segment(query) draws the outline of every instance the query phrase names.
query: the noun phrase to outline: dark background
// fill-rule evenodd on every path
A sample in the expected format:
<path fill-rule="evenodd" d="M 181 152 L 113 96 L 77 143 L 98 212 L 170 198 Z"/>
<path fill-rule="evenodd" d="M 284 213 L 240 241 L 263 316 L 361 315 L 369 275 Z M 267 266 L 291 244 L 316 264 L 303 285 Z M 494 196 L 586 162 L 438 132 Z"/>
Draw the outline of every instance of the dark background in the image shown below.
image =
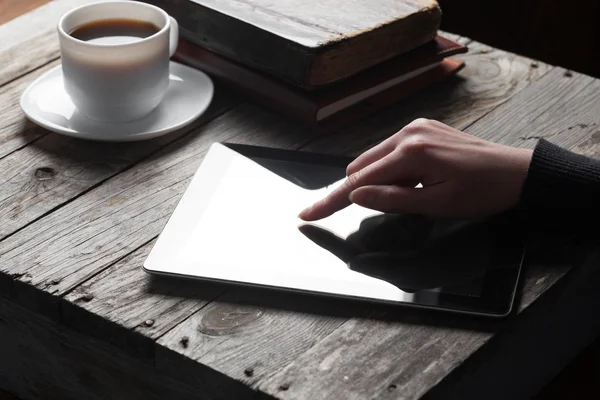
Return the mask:
<path fill-rule="evenodd" d="M 492 46 L 600 78 L 600 0 L 438 0 L 443 13 L 442 20 L 442 30 L 462 35 Z"/>
<path fill-rule="evenodd" d="M 600 0 L 438 0 L 443 13 L 442 20 L 442 30 L 462 35 L 491 46 L 519 54 L 548 63 L 600 78 Z M 600 340 L 597 341 L 583 352 L 537 396 L 535 400 L 546 400 L 580 398 L 600 398 Z"/>

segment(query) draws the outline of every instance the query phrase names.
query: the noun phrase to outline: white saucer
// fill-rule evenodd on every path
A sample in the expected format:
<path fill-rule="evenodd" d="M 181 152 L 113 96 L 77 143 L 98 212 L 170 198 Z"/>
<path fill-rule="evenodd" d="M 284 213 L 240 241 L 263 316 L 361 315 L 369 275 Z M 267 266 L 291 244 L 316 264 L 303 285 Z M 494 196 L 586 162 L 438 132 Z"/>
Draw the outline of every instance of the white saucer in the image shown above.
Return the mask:
<path fill-rule="evenodd" d="M 83 139 L 106 141 L 134 141 L 148 139 L 160 136 L 182 127 L 199 117 L 208 107 L 213 97 L 214 87 L 210 78 L 201 71 L 170 61 L 170 83 L 164 98 L 159 106 L 149 116 L 131 122 L 121 123 L 106 123 L 93 120 L 78 113 L 70 98 L 64 90 L 61 65 L 53 68 L 37 79 L 26 89 L 21 97 L 20 105 L 27 117 L 35 123 L 53 132 Z"/>

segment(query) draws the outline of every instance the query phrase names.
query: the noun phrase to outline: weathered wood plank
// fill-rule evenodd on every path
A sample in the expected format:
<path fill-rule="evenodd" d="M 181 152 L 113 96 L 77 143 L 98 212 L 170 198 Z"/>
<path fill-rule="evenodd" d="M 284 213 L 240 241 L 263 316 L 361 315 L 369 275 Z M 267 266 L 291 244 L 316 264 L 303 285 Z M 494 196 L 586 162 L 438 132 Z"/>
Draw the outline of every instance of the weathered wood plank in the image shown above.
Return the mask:
<path fill-rule="evenodd" d="M 259 389 L 282 399 L 300 399 L 307 398 L 324 399 L 341 398 L 345 399 L 390 398 L 417 399 L 464 361 L 462 355 L 474 351 L 493 336 L 490 330 L 498 330 L 500 324 L 463 317 L 453 317 L 402 310 L 380 312 L 374 309 L 372 319 L 352 318 L 324 340 L 299 357 L 288 367 L 278 374 L 260 384 Z M 525 301 L 532 300 L 531 291 L 542 291 L 553 285 L 567 269 L 558 267 L 541 279 L 537 276 L 528 276 L 525 280 L 524 290 L 528 297 Z M 282 392 L 281 386 L 289 388 Z"/>
<path fill-rule="evenodd" d="M 244 291 L 231 291 L 203 308 L 158 340 L 157 344 L 169 346 L 179 342 L 178 353 L 188 358 L 246 384 L 251 386 L 276 372 L 278 366 L 287 365 L 342 324 L 347 319 L 340 315 L 334 317 L 312 313 L 302 312 L 300 307 L 283 308 L 294 301 L 303 301 L 305 309 L 310 304 L 313 310 L 316 306 L 322 311 L 326 311 L 328 307 L 324 301 L 264 291 L 253 293 L 253 299 L 249 304 L 249 294 Z M 178 354 L 166 349 L 157 348 L 155 364 L 158 370 L 178 369 Z M 197 369 L 187 371 L 186 375 L 193 380 L 198 373 Z M 187 345 L 181 345 L 183 336 L 187 338 Z M 290 323 L 297 329 L 289 330 Z"/>
<path fill-rule="evenodd" d="M 546 74 L 552 67 L 542 63 L 536 63 L 534 68 L 530 59 L 491 48 L 480 43 L 472 42 L 469 46 L 469 53 L 454 57 L 466 61 L 466 67 L 459 73 L 457 78 L 436 86 L 384 110 L 371 118 L 341 132 L 326 136 L 312 142 L 302 150 L 313 151 L 325 150 L 339 153 L 355 155 L 396 132 L 417 117 L 422 117 L 440 120 L 458 129 L 463 129 L 506 101 L 526 87 Z"/>
<path fill-rule="evenodd" d="M 0 108 L 7 108 L 5 115 L 13 118 L 15 122 L 0 129 L 5 138 L 13 137 L 13 147 L 6 141 L 0 150 L 8 151 L 17 144 L 24 145 L 19 139 L 41 137 L 34 145 L 27 146 L 16 151 L 0 160 L 0 168 L 3 172 L 0 182 L 2 189 L 0 196 L 0 219 L 4 222 L 0 228 L 0 240 L 57 207 L 115 175 L 190 131 L 219 115 L 238 104 L 239 99 L 218 85 L 214 100 L 208 110 L 197 120 L 190 125 L 169 134 L 153 140 L 131 143 L 116 144 L 77 140 L 51 133 L 44 129 L 26 121 L 14 99 L 19 95 L 23 85 L 14 83 L 0 90 Z"/>
<path fill-rule="evenodd" d="M 101 341 L 83 335 L 18 306 L 13 302 L 0 297 L 0 352 L 2 359 L 0 366 L 0 385 L 25 400 L 47 399 L 51 400 L 108 399 L 189 399 L 226 400 L 251 395 L 254 391 L 234 382 L 219 386 L 218 382 L 226 379 L 218 373 L 207 371 L 198 380 L 187 383 L 179 379 L 177 370 L 157 372 L 152 363 L 132 357 Z"/>
<path fill-rule="evenodd" d="M 510 145 L 524 147 L 533 147 L 539 138 L 545 138 L 560 146 L 575 150 L 578 144 L 591 138 L 599 128 L 600 94 L 600 81 L 589 76 L 578 74 L 574 75 L 561 68 L 554 68 L 552 72 L 540 80 L 541 85 L 533 87 L 526 93 L 516 97 L 514 101 L 521 102 L 521 107 L 510 106 L 499 108 L 479 122 L 468 128 L 467 131 L 482 138 Z"/>
<path fill-rule="evenodd" d="M 38 38 L 33 38 L 30 43 L 26 42 L 18 46 L 11 48 L 0 53 L 0 86 L 20 77 L 42 66 L 55 60 L 59 57 L 58 44 L 55 36 L 48 34 Z M 20 55 L 25 47 L 27 50 L 27 55 L 36 55 L 27 57 Z"/>
<path fill-rule="evenodd" d="M 39 128 L 27 119 L 20 108 L 19 101 L 22 93 L 31 82 L 51 68 L 59 64 L 57 60 L 40 69 L 21 78 L 15 80 L 4 86 L 0 87 L 0 115 L 2 115 L 2 123 L 0 126 L 0 159 L 17 150 L 23 147 L 48 133 L 48 131 Z"/>
<path fill-rule="evenodd" d="M 149 215 L 137 220 L 134 226 L 129 226 L 131 221 L 118 220 L 129 227 L 117 235 L 122 238 L 125 231 L 133 231 L 132 237 L 124 240 L 123 246 L 129 246 L 111 252 L 110 256 L 99 259 L 87 267 L 90 271 L 101 270 L 142 244 L 158 235 L 208 148 L 214 141 L 223 141 L 281 147 L 298 146 L 305 142 L 307 133 L 304 127 L 296 126 L 293 122 L 251 105 L 243 105 L 212 122 L 183 144 L 170 151 L 165 150 L 158 156 L 159 164 L 176 165 L 171 170 L 150 160 L 143 162 L 133 168 L 144 170 L 147 164 L 154 164 L 155 172 L 136 172 L 144 176 L 156 176 L 150 181 L 137 177 L 135 184 L 127 183 L 133 191 L 141 191 L 139 196 L 155 196 L 152 192 L 176 182 L 175 192 L 171 192 L 168 202 L 152 208 L 149 204 L 142 207 Z M 153 243 L 136 251 L 85 284 L 78 286 L 81 276 L 67 277 L 69 283 L 66 287 L 64 280 L 53 286 L 38 283 L 38 287 L 66 294 L 65 299 L 78 305 L 84 309 L 153 338 L 159 337 L 199 309 L 221 292 L 210 285 L 205 287 L 197 283 L 187 284 L 177 281 L 153 280 L 140 269 Z M 68 323 L 82 330 L 90 329 L 88 324 L 78 308 L 71 309 L 66 305 L 64 313 L 69 315 Z M 80 262 L 82 256 L 77 249 L 73 249 L 73 266 Z M 115 206 L 111 200 L 104 200 L 102 208 Z M 111 190 L 107 191 L 105 183 L 101 191 L 110 199 Z M 130 180 L 126 176 L 134 171 L 128 171 L 117 180 Z M 69 220 L 71 210 L 59 218 Z M 94 296 L 89 302 L 84 300 L 86 294 Z M 132 197 L 120 195 L 129 198 L 124 203 L 134 202 Z M 81 205 L 73 204 L 73 210 L 81 209 Z M 101 332 L 102 328 L 95 325 L 94 332 Z M 68 241 L 70 234 L 66 232 L 64 241 Z M 151 326 L 144 324 L 148 320 L 153 320 Z M 140 188 L 134 185 L 148 185 L 149 187 Z M 101 222 L 88 221 L 92 226 Z M 198 299 L 198 290 L 203 297 Z M 31 276 L 36 272 L 28 271 Z"/>
<path fill-rule="evenodd" d="M 393 397 L 400 393 L 407 398 L 418 398 L 423 395 L 486 343 L 493 336 L 470 330 L 441 329 L 437 324 L 433 330 L 425 324 L 412 321 L 410 325 L 393 323 L 369 323 L 356 319 L 349 321 L 283 371 L 263 385 L 261 389 L 272 395 L 278 394 L 287 399 L 306 398 L 352 398 Z M 583 75 L 564 77 L 564 70 L 555 69 L 505 104 L 472 125 L 466 130 L 481 137 L 511 144 L 527 141 L 528 136 L 523 136 L 524 132 L 532 132 L 531 135 L 551 137 L 558 144 L 572 148 L 579 142 L 586 141 L 596 124 L 600 123 L 600 82 Z M 550 274 L 540 269 L 536 270 L 537 274 L 527 277 L 521 310 L 552 287 L 554 282 L 565 274 L 568 268 L 563 268 Z M 297 381 L 282 396 L 279 387 Z M 366 363 L 370 363 L 371 368 L 362 368 Z M 561 82 L 561 76 L 570 80 Z M 329 365 L 327 369 L 321 368 L 323 364 Z M 350 377 L 352 383 L 347 382 L 346 376 Z"/>
<path fill-rule="evenodd" d="M 59 49 L 58 38 L 56 34 L 56 25 L 61 16 L 70 9 L 94 0 L 55 0 L 0 26 L 0 113 L 5 121 L 0 129 L 0 158 L 22 147 L 44 135 L 48 131 L 35 130 L 34 125 L 25 118 L 20 110 L 19 101 L 21 94 L 30 83 L 51 67 L 58 64 L 56 60 L 59 56 Z M 28 73 L 43 66 L 40 70 L 28 75 Z"/>
<path fill-rule="evenodd" d="M 41 66 L 59 57 L 58 38 L 56 32 L 56 26 L 61 16 L 71 9 L 80 5 L 93 2 L 95 0 L 54 0 L 12 20 L 0 26 L 0 86 Z M 25 2 L 30 6 L 30 2 L 19 1 L 23 6 Z M 37 0 L 33 3 L 42 3 Z"/>
<path fill-rule="evenodd" d="M 115 323 L 124 328 L 137 331 L 150 338 L 157 339 L 222 293 L 224 289 L 220 286 L 172 279 L 154 279 L 146 274 L 141 268 L 154 243 L 154 239 L 110 268 L 81 285 L 63 297 L 69 302 L 63 305 L 64 320 L 66 324 L 84 332 L 89 332 L 90 315 L 96 315 Z M 96 326 L 96 336 L 101 338 L 104 333 L 103 326 Z M 70 307 L 70 303 L 79 305 L 79 307 Z M 118 283 L 114 278 L 118 275 Z"/>
<path fill-rule="evenodd" d="M 259 388 L 281 399 L 376 399 L 460 398 L 522 399 L 529 398 L 552 377 L 544 367 L 551 363 L 556 372 L 594 338 L 593 330 L 598 331 L 598 323 L 582 324 L 585 318 L 579 318 L 576 324 L 580 332 L 570 334 L 560 321 L 587 302 L 597 309 L 600 297 L 592 293 L 600 284 L 597 272 L 594 284 L 587 286 L 584 302 L 581 290 L 589 282 L 589 276 L 597 269 L 593 263 L 588 263 L 588 269 L 585 275 L 572 276 L 568 285 L 563 285 L 563 291 L 554 291 L 525 315 L 503 321 L 480 320 L 467 317 L 426 314 L 400 310 L 377 315 L 371 320 L 354 318 L 296 360 L 292 365 Z M 529 266 L 524 282 L 525 304 L 530 303 L 538 294 L 554 284 L 571 266 L 559 262 L 546 260 Z M 441 389 L 435 388 L 435 396 L 430 397 L 429 390 L 453 371 L 462 371 Z M 465 350 L 479 348 L 482 341 L 487 344 L 480 356 L 462 360 Z M 523 351 L 522 347 L 513 344 L 528 339 L 529 350 Z M 489 369 L 488 364 L 494 364 L 494 372 L 478 373 L 482 369 Z M 548 329 L 552 324 L 563 325 L 561 336 L 556 332 L 562 328 Z M 454 384 L 461 388 L 458 394 L 454 392 Z M 565 305 L 567 289 L 570 303 Z M 521 354 L 510 350 L 520 347 Z M 561 346 L 560 341 L 569 342 L 568 346 Z M 514 364 L 517 357 L 523 367 Z M 508 350 L 511 357 L 502 357 Z"/>
<path fill-rule="evenodd" d="M 5 23 L 21 15 L 31 11 L 50 1 L 51 0 L 29 0 L 28 2 L 24 2 L 21 0 L 3 0 L 0 4 L 0 25 Z"/>
<path fill-rule="evenodd" d="M 239 142 L 285 147 L 289 143 L 303 142 L 305 135 L 304 128 L 294 126 L 287 120 L 275 118 L 272 114 L 247 106 L 224 115 L 204 127 L 201 127 L 157 153 L 143 160 L 114 179 L 110 179 L 73 201 L 26 228 L 0 242 L 0 255 L 3 261 L 0 271 L 15 276 L 26 274 L 20 277 L 35 286 L 53 293 L 63 293 L 68 291 L 158 235 L 209 147 L 213 142 L 232 140 Z M 72 141 L 71 146 L 73 152 L 84 143 Z"/>
<path fill-rule="evenodd" d="M 66 300 L 77 303 L 81 308 L 154 338 L 164 334 L 165 330 L 178 323 L 191 311 L 201 310 L 182 324 L 160 340 L 165 347 L 185 355 L 190 354 L 196 359 L 224 372 L 226 367 L 213 360 L 201 358 L 205 351 L 197 347 L 192 353 L 181 345 L 181 336 L 198 337 L 194 321 L 201 319 L 205 312 L 202 308 L 213 295 L 210 289 L 208 295 L 200 295 L 206 288 L 200 284 L 158 279 L 153 280 L 142 272 L 140 267 L 149 250 L 149 246 L 138 250 L 131 256 L 119 262 L 66 296 Z M 284 132 L 292 131 L 297 133 L 277 136 L 277 147 L 298 147 L 311 137 L 288 122 L 272 115 L 264 116 L 264 111 L 247 105 L 222 117 L 222 125 L 231 124 L 232 129 L 244 129 L 251 137 L 234 136 L 232 142 L 256 143 L 262 139 L 262 143 L 275 144 L 262 137 L 261 131 L 266 131 L 270 135 L 277 135 L 277 130 Z M 466 90 L 462 87 L 467 81 L 454 85 L 441 86 L 439 98 L 446 99 L 443 107 L 449 107 L 454 101 L 456 113 L 471 113 L 470 118 L 480 118 L 499 102 L 501 94 L 512 96 L 526 85 L 520 85 L 510 90 L 503 89 L 498 93 L 485 86 L 478 92 L 478 86 L 473 84 Z M 475 58 L 471 63 L 470 79 L 483 81 L 489 78 L 489 60 L 478 63 Z M 275 313 L 271 318 L 276 318 L 280 326 L 300 326 L 295 330 L 302 330 L 303 317 L 288 313 Z M 281 361 L 289 360 L 289 354 L 282 354 L 278 360 L 262 366 L 261 377 L 274 373 L 285 366 Z M 507 81 L 522 79 L 524 70 L 518 67 L 511 67 L 509 62 L 502 64 L 510 71 L 503 75 Z M 230 355 L 235 343 L 246 339 L 241 335 L 230 338 L 222 337 L 220 345 Z M 431 108 L 424 100 L 419 108 L 415 107 L 407 110 L 405 116 L 415 118 Z M 247 364 L 263 363 L 258 353 L 253 355 L 249 348 L 249 354 L 238 353 L 236 357 L 247 360 Z M 256 377 L 250 379 L 233 363 L 229 372 L 247 382 L 257 382 Z M 72 323 L 83 321 L 77 328 L 82 330 L 91 329 L 86 324 L 84 316 L 78 310 L 73 314 Z M 389 125 L 376 125 L 382 117 L 376 116 L 370 120 L 374 136 L 384 135 L 376 129 L 386 129 Z M 550 68 L 541 64 L 538 71 L 530 72 L 532 83 Z M 162 360 L 165 366 L 174 364 L 169 352 Z M 94 298 L 88 302 L 79 300 L 87 293 L 92 294 Z M 151 318 L 154 322 L 150 328 L 143 323 Z M 520 58 L 514 58 L 519 65 L 528 65 Z M 401 109 L 413 101 L 407 101 L 396 108 Z M 224 122 L 233 115 L 237 115 L 233 122 Z M 204 134 L 209 136 L 214 121 Z M 397 116 L 392 112 L 387 118 L 394 120 Z M 95 325 L 93 331 L 97 332 L 102 329 Z M 330 329 L 335 326 L 322 321 Z M 328 151 L 334 152 L 338 150 L 329 147 Z M 214 341 L 207 341 L 211 346 L 215 346 Z M 423 96 L 435 96 L 434 92 Z M 236 118 L 248 118 L 242 122 Z M 459 91 L 460 95 L 455 95 L 453 91 Z M 222 351 L 217 347 L 215 354 Z M 480 58 L 488 55 L 478 54 Z M 500 56 L 492 53 L 493 58 Z M 387 134 L 394 133 L 387 129 Z M 243 112 L 245 106 L 250 108 Z M 340 143 L 345 140 L 338 138 Z"/>

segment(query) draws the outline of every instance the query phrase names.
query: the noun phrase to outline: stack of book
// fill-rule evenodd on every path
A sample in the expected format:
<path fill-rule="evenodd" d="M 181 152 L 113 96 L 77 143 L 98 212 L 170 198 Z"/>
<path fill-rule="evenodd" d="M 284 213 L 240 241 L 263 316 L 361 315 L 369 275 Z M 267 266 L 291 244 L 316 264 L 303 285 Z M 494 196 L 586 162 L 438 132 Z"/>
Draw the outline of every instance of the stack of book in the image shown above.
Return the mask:
<path fill-rule="evenodd" d="M 325 131 L 333 131 L 367 116 L 380 109 L 455 74 L 465 63 L 448 57 L 466 52 L 467 48 L 438 34 L 442 11 L 435 0 L 158 0 L 145 0 L 164 9 L 180 23 L 180 44 L 174 56 L 175 60 L 202 70 L 271 108 Z"/>

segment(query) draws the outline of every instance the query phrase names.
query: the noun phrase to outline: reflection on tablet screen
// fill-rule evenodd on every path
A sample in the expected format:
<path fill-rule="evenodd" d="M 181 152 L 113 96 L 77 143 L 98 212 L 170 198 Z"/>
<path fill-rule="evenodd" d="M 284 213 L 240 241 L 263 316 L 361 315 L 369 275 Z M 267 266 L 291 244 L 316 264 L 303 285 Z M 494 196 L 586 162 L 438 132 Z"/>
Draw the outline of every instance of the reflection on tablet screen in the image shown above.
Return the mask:
<path fill-rule="evenodd" d="M 436 220 L 418 215 L 386 214 L 352 205 L 320 221 L 307 223 L 297 218 L 298 212 L 323 197 L 344 181 L 345 166 L 262 157 L 220 146 L 212 148 L 173 216 L 164 233 L 168 238 L 161 238 L 155 247 L 177 247 L 169 268 L 163 271 L 208 279 L 278 287 L 387 301 L 438 304 L 445 293 L 448 299 L 484 297 L 485 276 L 491 269 L 516 268 L 515 273 L 506 278 L 510 292 L 510 279 L 516 280 L 522 250 L 505 262 L 497 261 L 498 247 L 511 246 L 511 220 L 505 216 L 476 220 Z M 192 226 L 184 238 L 172 239 L 176 234 L 167 232 L 172 224 Z M 189 209 L 188 216 L 194 222 L 186 221 L 179 209 Z"/>

